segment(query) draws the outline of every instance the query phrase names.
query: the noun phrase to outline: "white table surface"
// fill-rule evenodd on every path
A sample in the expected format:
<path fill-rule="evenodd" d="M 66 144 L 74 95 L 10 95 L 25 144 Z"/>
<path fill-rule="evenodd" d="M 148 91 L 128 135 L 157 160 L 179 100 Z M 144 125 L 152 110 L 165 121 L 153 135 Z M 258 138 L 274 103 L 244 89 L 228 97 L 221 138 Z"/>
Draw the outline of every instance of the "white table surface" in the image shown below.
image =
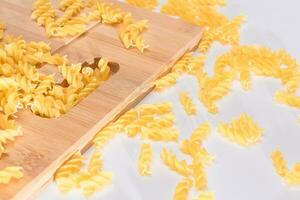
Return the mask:
<path fill-rule="evenodd" d="M 198 86 L 195 77 L 184 75 L 179 80 L 176 86 L 160 94 L 153 92 L 144 99 L 142 103 L 150 103 L 170 101 L 175 105 L 173 110 L 177 118 L 176 126 L 180 131 L 180 138 L 187 138 L 195 127 L 206 120 L 213 124 L 213 135 L 205 142 L 205 146 L 216 158 L 216 162 L 207 169 L 209 189 L 215 192 L 217 200 L 300 200 L 300 188 L 290 188 L 284 184 L 274 171 L 270 157 L 271 152 L 277 147 L 281 147 L 289 167 L 300 161 L 300 124 L 296 123 L 300 111 L 275 103 L 273 95 L 281 86 L 278 80 L 254 77 L 253 88 L 250 92 L 243 92 L 238 82 L 234 83 L 233 91 L 220 102 L 220 113 L 216 115 L 210 115 L 197 99 Z M 137 170 L 137 159 L 140 149 L 141 141 L 137 139 L 129 139 L 122 136 L 114 140 L 104 151 L 104 166 L 106 170 L 114 173 L 113 185 L 108 187 L 94 195 L 90 200 L 167 200 L 172 198 L 176 185 L 181 178 L 176 174 L 168 170 L 161 162 L 159 156 L 162 146 L 168 146 L 183 158 L 175 144 L 153 143 L 154 152 L 153 176 L 149 178 L 139 176 Z M 238 14 L 244 14 L 247 20 L 242 29 L 241 44 L 259 44 L 267 46 L 275 50 L 284 48 L 300 61 L 300 46 L 299 42 L 300 30 L 298 19 L 300 19 L 300 2 L 296 0 L 244 0 L 240 1 L 228 0 L 228 6 L 220 10 L 231 18 Z M 241 148 L 228 142 L 218 135 L 216 131 L 216 123 L 223 121 L 229 121 L 234 117 L 239 116 L 243 111 L 254 117 L 265 131 L 262 143 L 247 149 Z M 78 200 L 85 199 L 77 190 L 64 195 L 59 192 L 55 184 L 51 184 L 38 196 L 36 200 Z M 188 117 L 183 110 L 178 100 L 178 93 L 183 90 L 189 91 L 197 105 L 198 113 L 197 117 Z M 211 73 L 213 64 L 217 55 L 227 51 L 228 47 L 215 44 L 209 53 L 206 65 L 206 70 Z M 192 190 L 190 200 L 196 193 Z M 90 157 L 91 150 L 85 154 Z"/>

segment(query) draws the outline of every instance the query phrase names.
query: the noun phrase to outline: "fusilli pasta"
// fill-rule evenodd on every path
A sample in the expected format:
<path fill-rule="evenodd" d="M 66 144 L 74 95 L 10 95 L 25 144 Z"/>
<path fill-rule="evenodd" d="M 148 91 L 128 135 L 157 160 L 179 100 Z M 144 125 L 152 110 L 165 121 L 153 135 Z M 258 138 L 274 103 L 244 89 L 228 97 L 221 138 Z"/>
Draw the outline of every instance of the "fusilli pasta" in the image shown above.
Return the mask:
<path fill-rule="evenodd" d="M 138 170 L 140 175 L 143 176 L 150 176 L 152 173 L 151 167 L 152 161 L 153 151 L 152 153 L 152 148 L 150 144 L 142 144 L 140 153 L 138 161 Z"/>
<path fill-rule="evenodd" d="M 189 115 L 195 115 L 197 111 L 196 108 L 196 107 L 187 92 L 181 92 L 180 95 L 180 101 L 182 105 L 184 108 L 185 112 Z"/>
<path fill-rule="evenodd" d="M 231 124 L 227 124 L 221 123 L 218 126 L 218 132 L 224 136 L 224 137 L 233 142 L 240 145 L 245 147 L 254 145 L 255 144 L 261 140 L 263 131 L 258 125 L 256 122 L 254 122 L 252 118 L 243 113 L 239 118 L 235 118 L 233 119 Z"/>

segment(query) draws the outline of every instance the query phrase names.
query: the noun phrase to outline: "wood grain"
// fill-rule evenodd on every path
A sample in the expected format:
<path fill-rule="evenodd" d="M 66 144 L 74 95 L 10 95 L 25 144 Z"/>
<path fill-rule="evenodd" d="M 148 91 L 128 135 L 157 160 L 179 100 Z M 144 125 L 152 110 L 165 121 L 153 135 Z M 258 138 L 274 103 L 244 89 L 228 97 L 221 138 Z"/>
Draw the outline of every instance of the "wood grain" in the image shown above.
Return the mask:
<path fill-rule="evenodd" d="M 20 34 L 29 40 L 43 40 L 51 43 L 57 53 L 65 55 L 74 63 L 78 62 L 91 61 L 96 57 L 102 56 L 120 64 L 120 70 L 100 87 L 66 114 L 56 119 L 46 119 L 34 115 L 28 110 L 23 110 L 17 114 L 18 118 L 17 122 L 22 125 L 25 135 L 8 146 L 9 154 L 0 160 L 0 168 L 10 165 L 21 165 L 24 169 L 24 178 L 18 181 L 14 181 L 7 186 L 0 185 L 0 200 L 12 199 L 21 200 L 32 198 L 51 179 L 54 172 L 69 156 L 77 150 L 86 149 L 94 135 L 104 126 L 117 117 L 128 108 L 135 104 L 153 88 L 153 80 L 167 72 L 172 64 L 182 56 L 185 52 L 194 48 L 202 37 L 200 28 L 173 18 L 146 10 L 139 9 L 117 1 L 112 1 L 125 10 L 131 12 L 135 19 L 149 19 L 149 29 L 144 35 L 147 42 L 150 46 L 143 54 L 135 49 L 124 49 L 118 37 L 115 27 L 98 24 L 83 35 L 74 40 L 67 42 L 45 38 L 43 30 L 30 21 L 30 4 L 32 0 L 23 1 L 11 0 L 0 1 L 0 19 L 5 22 L 9 21 L 8 31 L 15 34 Z M 13 15 L 24 19 L 24 25 L 12 19 L 7 10 L 15 10 Z M 2 10 L 6 10 L 3 15 Z"/>

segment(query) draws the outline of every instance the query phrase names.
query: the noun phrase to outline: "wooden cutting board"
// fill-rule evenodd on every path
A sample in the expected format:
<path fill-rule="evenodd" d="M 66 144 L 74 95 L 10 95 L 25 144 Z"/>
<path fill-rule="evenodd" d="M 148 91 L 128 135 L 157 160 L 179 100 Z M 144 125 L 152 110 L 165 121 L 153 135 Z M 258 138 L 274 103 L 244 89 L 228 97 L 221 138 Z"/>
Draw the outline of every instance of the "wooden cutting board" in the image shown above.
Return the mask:
<path fill-rule="evenodd" d="M 62 40 L 45 38 L 44 30 L 30 20 L 30 11 L 33 0 L 0 0 L 0 19 L 8 24 L 8 32 L 18 35 L 23 35 L 26 40 L 42 40 L 50 43 L 56 53 L 67 55 L 70 61 L 74 63 L 79 62 L 91 61 L 96 57 L 102 56 L 109 60 L 120 64 L 120 70 L 95 91 L 66 114 L 56 119 L 47 119 L 36 116 L 28 110 L 19 111 L 17 121 L 23 128 L 25 135 L 19 138 L 8 146 L 9 154 L 0 159 L 0 168 L 11 165 L 21 165 L 24 169 L 24 178 L 17 181 L 12 181 L 8 186 L 0 185 L 0 200 L 6 200 L 11 199 L 24 200 L 32 198 L 39 192 L 44 185 L 50 181 L 57 168 L 75 151 L 86 149 L 94 135 L 105 125 L 116 118 L 127 109 L 141 100 L 153 87 L 153 81 L 167 72 L 170 68 L 185 52 L 194 48 L 201 38 L 201 29 L 197 27 L 179 20 L 164 15 L 141 9 L 116 1 L 111 1 L 117 4 L 123 9 L 130 12 L 136 20 L 143 19 L 149 20 L 149 30 L 143 35 L 151 48 L 142 53 L 135 49 L 124 49 L 118 37 L 116 28 L 100 24 L 94 24 L 90 26 L 90 30 L 80 37 Z M 54 68 L 49 70 L 56 72 Z"/>

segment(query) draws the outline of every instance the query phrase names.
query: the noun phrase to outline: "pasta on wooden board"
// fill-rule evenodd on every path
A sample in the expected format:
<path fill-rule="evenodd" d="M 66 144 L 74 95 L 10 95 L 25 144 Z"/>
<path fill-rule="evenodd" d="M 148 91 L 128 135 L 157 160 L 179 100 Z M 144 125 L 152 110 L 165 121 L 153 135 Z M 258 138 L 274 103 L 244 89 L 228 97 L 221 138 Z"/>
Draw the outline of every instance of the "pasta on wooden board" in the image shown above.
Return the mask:
<path fill-rule="evenodd" d="M 3 169 L 0 169 L 0 185 L 3 184 L 7 184 L 13 179 L 19 179 L 23 177 L 23 175 L 22 168 L 17 166 L 9 166 L 11 167 L 7 167 Z"/>
<path fill-rule="evenodd" d="M 126 2 L 132 5 L 143 8 L 150 9 L 154 9 L 157 5 L 158 4 L 157 0 L 126 0 Z"/>

